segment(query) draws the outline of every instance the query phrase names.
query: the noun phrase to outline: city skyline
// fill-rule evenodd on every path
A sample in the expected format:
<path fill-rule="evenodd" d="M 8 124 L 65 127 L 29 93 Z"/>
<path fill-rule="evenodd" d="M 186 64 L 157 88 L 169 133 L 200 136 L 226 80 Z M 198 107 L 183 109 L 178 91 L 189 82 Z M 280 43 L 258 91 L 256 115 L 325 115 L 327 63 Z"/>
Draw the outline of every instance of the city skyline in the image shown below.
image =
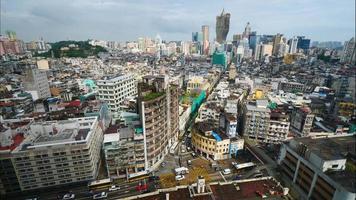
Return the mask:
<path fill-rule="evenodd" d="M 31 0 L 26 2 L 1 0 L 1 34 L 5 34 L 6 29 L 16 31 L 18 36 L 26 41 L 42 38 L 48 41 L 97 39 L 121 41 L 135 40 L 142 36 L 152 36 L 159 34 L 166 40 L 190 40 L 191 33 L 198 30 L 205 24 L 210 26 L 211 42 L 215 37 L 215 16 L 220 13 L 223 8 L 231 14 L 231 24 L 227 40 L 232 40 L 232 34 L 241 33 L 246 23 L 250 21 L 252 30 L 260 34 L 271 34 L 282 33 L 288 37 L 296 35 L 304 35 L 315 41 L 346 41 L 354 35 L 354 1 L 335 2 L 331 1 L 298 1 L 298 2 L 275 0 L 267 2 L 231 1 L 214 1 L 208 4 L 198 1 L 191 2 L 175 1 L 142 1 L 135 3 L 128 1 L 82 1 L 42 2 L 38 5 L 37 1 Z M 310 23 L 305 24 L 306 20 Z"/>

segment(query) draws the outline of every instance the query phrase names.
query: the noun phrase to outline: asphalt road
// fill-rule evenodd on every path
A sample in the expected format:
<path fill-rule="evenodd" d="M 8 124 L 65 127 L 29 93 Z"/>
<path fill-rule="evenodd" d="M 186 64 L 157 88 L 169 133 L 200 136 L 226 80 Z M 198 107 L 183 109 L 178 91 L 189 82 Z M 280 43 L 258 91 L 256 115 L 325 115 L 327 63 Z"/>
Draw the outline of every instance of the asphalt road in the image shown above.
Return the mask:
<path fill-rule="evenodd" d="M 141 194 L 144 192 L 142 191 L 137 191 L 136 187 L 139 183 L 141 181 L 134 181 L 136 182 L 132 182 L 120 184 L 116 185 L 120 187 L 120 189 L 115 191 L 108 191 L 108 189 L 100 190 L 96 190 L 93 194 L 89 192 L 88 187 L 84 186 L 78 187 L 71 187 L 70 191 L 75 194 L 75 199 L 80 200 L 86 200 L 93 199 L 92 195 L 100 192 L 104 191 L 108 193 L 108 195 L 107 199 L 117 199 L 135 195 Z M 48 189 L 48 191 L 44 192 L 39 193 L 41 194 L 35 195 L 19 195 L 16 197 L 7 198 L 7 199 L 16 200 L 24 200 L 28 198 L 32 198 L 36 196 L 39 200 L 56 200 L 58 199 L 58 195 L 68 190 L 52 189 Z M 145 182 L 149 184 L 149 188 L 154 188 L 154 182 L 148 182 L 148 180 Z"/>

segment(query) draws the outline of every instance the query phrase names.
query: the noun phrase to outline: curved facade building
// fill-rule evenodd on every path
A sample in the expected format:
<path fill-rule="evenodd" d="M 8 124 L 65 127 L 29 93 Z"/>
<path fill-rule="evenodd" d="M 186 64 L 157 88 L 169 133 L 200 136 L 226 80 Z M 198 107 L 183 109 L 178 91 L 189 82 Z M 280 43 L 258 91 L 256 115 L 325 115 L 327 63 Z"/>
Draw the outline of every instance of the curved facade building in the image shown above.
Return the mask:
<path fill-rule="evenodd" d="M 222 43 L 226 41 L 226 38 L 229 31 L 230 19 L 230 13 L 224 13 L 224 9 L 221 14 L 221 15 L 216 17 L 216 41 L 221 44 Z"/>
<path fill-rule="evenodd" d="M 174 85 L 168 84 L 168 76 L 145 76 L 142 83 L 139 83 L 139 104 L 140 116 L 142 124 L 144 138 L 145 160 L 145 165 L 147 170 L 151 171 L 157 167 L 163 161 L 164 157 L 168 152 L 168 149 L 178 138 L 179 129 L 178 124 L 179 120 L 178 109 L 178 88 Z"/>

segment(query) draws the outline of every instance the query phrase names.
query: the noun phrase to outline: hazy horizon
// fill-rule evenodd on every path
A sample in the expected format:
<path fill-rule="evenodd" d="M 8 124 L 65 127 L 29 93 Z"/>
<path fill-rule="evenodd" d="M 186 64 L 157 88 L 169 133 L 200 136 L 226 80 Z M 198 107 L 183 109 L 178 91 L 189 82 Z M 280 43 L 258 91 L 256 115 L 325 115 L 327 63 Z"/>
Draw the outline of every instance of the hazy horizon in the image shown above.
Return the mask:
<path fill-rule="evenodd" d="M 347 0 L 339 1 L 323 0 L 303 0 L 297 1 L 287 0 L 255 1 L 241 0 L 235 1 L 229 0 L 219 1 L 215 0 L 208 3 L 201 0 L 189 2 L 181 0 L 174 1 L 170 0 L 144 0 L 136 1 L 122 0 L 118 1 L 108 0 L 65 0 L 61 1 L 15 0 L 1 0 L 1 33 L 4 34 L 6 30 L 12 30 L 17 33 L 17 37 L 26 41 L 35 40 L 43 37 L 45 41 L 78 40 L 96 39 L 114 41 L 130 41 L 135 40 L 139 37 L 154 37 L 158 34 L 165 40 L 169 41 L 180 40 L 191 40 L 191 32 L 201 31 L 201 25 L 207 24 L 210 28 L 210 40 L 215 39 L 215 17 L 220 14 L 223 8 L 231 14 L 230 25 L 228 40 L 232 39 L 232 34 L 242 33 L 247 22 L 250 22 L 253 31 L 257 31 L 257 34 L 271 34 L 281 33 L 288 37 L 303 35 L 314 41 L 345 41 L 354 36 L 355 24 L 355 1 Z"/>

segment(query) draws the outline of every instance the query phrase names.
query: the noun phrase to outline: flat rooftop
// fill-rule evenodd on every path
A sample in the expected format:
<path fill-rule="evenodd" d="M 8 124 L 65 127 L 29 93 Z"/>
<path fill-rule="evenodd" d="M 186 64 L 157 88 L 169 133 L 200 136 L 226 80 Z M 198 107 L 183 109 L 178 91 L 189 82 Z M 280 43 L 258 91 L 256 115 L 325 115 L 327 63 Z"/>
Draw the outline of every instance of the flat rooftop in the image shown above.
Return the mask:
<path fill-rule="evenodd" d="M 346 155 L 350 153 L 350 154 L 355 155 L 356 153 L 355 147 L 356 143 L 356 135 L 350 135 L 346 136 L 338 137 L 318 138 L 316 139 L 308 138 L 297 138 L 294 140 L 298 143 L 301 143 L 307 146 L 307 149 L 320 157 L 325 160 L 329 160 L 342 159 L 346 157 Z"/>
<path fill-rule="evenodd" d="M 267 196 L 267 199 L 282 199 L 283 193 L 283 189 L 280 185 L 279 187 L 277 182 L 272 179 L 265 180 L 259 180 L 240 182 L 233 183 L 233 182 L 221 185 L 215 183 L 210 185 L 212 193 L 201 194 L 198 196 L 190 196 L 188 187 L 174 190 L 174 187 L 172 190 L 168 191 L 159 192 L 159 194 L 154 194 L 146 196 L 147 197 L 138 198 L 136 199 L 149 200 L 157 200 L 166 199 L 166 195 L 168 192 L 170 200 L 231 200 L 242 199 L 246 200 L 259 199 L 263 198 L 258 194 L 263 194 Z"/>

